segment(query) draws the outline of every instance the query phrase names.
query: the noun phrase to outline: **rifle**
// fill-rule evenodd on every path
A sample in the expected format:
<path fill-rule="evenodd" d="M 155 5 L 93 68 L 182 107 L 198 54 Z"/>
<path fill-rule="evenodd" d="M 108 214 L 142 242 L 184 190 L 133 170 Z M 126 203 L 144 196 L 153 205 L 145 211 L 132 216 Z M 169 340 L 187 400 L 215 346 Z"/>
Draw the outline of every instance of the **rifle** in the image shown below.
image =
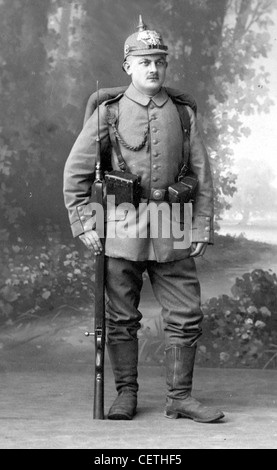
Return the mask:
<path fill-rule="evenodd" d="M 95 261 L 95 314 L 94 333 L 85 332 L 85 336 L 94 336 L 95 340 L 95 363 L 94 386 L 94 408 L 93 419 L 104 419 L 104 370 L 105 348 L 105 236 L 102 227 L 101 240 L 103 249 L 101 254 L 97 255 Z M 101 205 L 104 209 L 104 199 L 103 195 L 104 187 L 104 179 L 101 164 L 101 149 L 100 136 L 99 113 L 99 93 L 98 80 L 97 82 L 97 102 L 98 124 L 96 142 L 96 160 L 95 179 L 92 190 L 94 202 Z M 96 220 L 96 228 L 97 226 L 97 218 Z"/>

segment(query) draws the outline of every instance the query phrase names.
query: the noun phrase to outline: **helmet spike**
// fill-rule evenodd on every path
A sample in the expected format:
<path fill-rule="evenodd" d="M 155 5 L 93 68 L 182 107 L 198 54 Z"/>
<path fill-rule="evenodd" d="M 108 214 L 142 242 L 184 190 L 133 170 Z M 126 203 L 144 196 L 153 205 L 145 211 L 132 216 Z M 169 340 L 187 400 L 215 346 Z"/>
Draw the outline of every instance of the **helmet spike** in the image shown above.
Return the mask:
<path fill-rule="evenodd" d="M 139 23 L 137 27 L 138 31 L 141 32 L 147 29 L 147 27 L 144 23 L 142 19 L 142 15 L 139 15 Z"/>

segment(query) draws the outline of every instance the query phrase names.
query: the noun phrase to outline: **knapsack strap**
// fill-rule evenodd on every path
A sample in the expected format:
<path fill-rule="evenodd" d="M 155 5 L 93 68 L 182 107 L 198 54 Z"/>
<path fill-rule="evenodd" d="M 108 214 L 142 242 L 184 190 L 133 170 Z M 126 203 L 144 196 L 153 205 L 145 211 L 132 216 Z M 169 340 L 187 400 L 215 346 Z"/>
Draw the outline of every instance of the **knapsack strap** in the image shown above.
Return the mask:
<path fill-rule="evenodd" d="M 119 168 L 123 171 L 127 171 L 128 168 L 126 163 L 122 155 L 118 141 L 116 134 L 117 129 L 116 128 L 117 116 L 111 110 L 108 105 L 107 107 L 106 105 L 107 115 L 107 121 L 109 125 L 108 127 L 109 129 L 109 133 L 112 146 L 114 148 L 118 162 L 118 164 Z M 117 108 L 117 115 L 118 113 L 118 106 Z"/>
<path fill-rule="evenodd" d="M 189 169 L 190 153 L 190 118 L 186 105 L 178 103 L 175 103 L 175 104 L 177 108 L 181 123 L 181 124 L 183 131 L 183 144 L 184 154 L 189 156 L 188 157 L 188 162 L 184 164 L 182 168 L 178 177 L 178 181 L 180 181 L 187 173 Z"/>
<path fill-rule="evenodd" d="M 177 108 L 181 123 L 182 128 L 184 133 L 184 136 L 185 140 L 186 140 L 190 138 L 190 118 L 186 105 L 178 103 L 173 101 Z"/>

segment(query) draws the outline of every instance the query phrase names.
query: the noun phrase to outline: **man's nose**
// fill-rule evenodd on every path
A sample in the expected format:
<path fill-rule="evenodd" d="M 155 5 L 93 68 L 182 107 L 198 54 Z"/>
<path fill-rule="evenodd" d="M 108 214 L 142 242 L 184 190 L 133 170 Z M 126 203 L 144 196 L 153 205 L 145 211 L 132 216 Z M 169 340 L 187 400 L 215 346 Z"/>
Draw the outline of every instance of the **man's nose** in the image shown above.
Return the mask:
<path fill-rule="evenodd" d="M 151 62 L 149 67 L 151 72 L 156 72 L 157 71 L 157 67 L 155 62 Z"/>

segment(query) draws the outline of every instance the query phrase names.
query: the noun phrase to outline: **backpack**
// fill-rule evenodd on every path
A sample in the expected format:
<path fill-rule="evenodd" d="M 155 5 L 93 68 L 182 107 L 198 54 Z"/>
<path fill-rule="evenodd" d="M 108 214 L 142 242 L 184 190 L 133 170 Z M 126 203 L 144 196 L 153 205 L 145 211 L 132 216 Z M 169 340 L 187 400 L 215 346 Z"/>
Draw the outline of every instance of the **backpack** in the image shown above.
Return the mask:
<path fill-rule="evenodd" d="M 195 114 L 197 114 L 197 106 L 196 102 L 192 96 L 175 89 L 166 87 L 166 90 L 169 96 L 177 107 L 182 125 L 183 130 L 190 131 L 190 120 L 189 115 L 185 106 L 189 106 Z M 99 105 L 106 101 L 112 102 L 119 101 L 128 87 L 126 86 L 121 87 L 107 88 L 99 90 L 99 104 L 97 98 L 97 92 L 94 92 L 89 98 L 86 107 L 85 113 L 84 120 L 83 124 L 85 124 L 97 107 L 98 103 Z"/>

